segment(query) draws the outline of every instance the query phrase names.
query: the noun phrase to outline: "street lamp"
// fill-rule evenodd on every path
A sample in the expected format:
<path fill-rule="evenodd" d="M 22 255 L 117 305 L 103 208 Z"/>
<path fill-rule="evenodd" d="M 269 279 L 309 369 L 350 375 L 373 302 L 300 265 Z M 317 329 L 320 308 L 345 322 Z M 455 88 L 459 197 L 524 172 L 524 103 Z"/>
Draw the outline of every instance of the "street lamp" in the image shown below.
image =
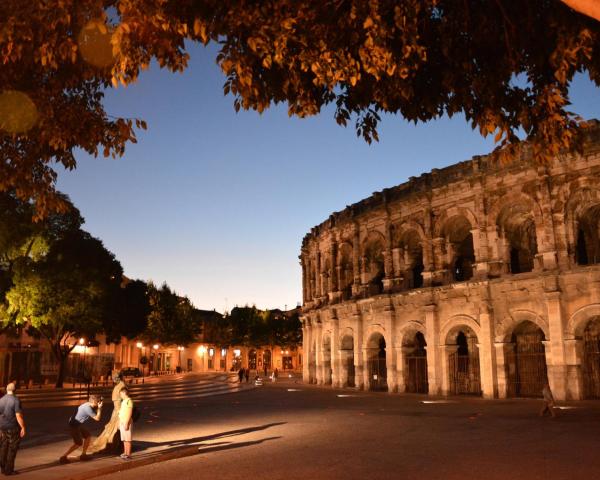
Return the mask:
<path fill-rule="evenodd" d="M 159 354 L 157 352 L 159 348 L 159 346 L 158 344 L 154 344 L 152 348 L 156 352 L 154 355 L 155 358 L 153 359 L 152 366 L 155 370 L 154 370 L 156 375 L 157 369 L 154 367 L 160 366 L 154 364 L 156 359 L 159 358 Z M 157 363 L 159 363 L 158 361 Z"/>
<path fill-rule="evenodd" d="M 184 347 L 182 346 L 178 346 L 177 349 L 178 349 L 179 357 L 179 367 L 181 373 L 183 371 L 181 357 L 181 353 L 184 349 Z"/>
<path fill-rule="evenodd" d="M 137 348 L 141 350 L 138 356 L 138 369 L 141 363 L 142 369 L 141 367 L 142 375 L 142 382 L 144 385 L 144 376 L 145 364 L 147 361 L 144 356 L 144 363 L 140 362 L 142 361 L 142 356 L 144 352 L 144 346 L 142 342 L 137 342 L 136 345 Z"/>

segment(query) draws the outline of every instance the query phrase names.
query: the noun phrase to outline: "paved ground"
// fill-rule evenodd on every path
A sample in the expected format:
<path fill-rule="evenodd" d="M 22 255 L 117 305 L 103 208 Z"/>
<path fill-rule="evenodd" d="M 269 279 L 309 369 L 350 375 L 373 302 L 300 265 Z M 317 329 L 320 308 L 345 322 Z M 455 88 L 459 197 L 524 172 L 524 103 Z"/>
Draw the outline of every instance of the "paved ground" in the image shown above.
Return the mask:
<path fill-rule="evenodd" d="M 394 478 L 445 479 L 595 479 L 600 471 L 600 403 L 571 403 L 558 419 L 538 418 L 539 400 L 486 401 L 473 398 L 432 399 L 424 396 L 405 396 L 313 388 L 288 381 L 230 395 L 171 401 L 155 401 L 147 406 L 145 419 L 136 425 L 135 461 L 122 464 L 123 468 L 138 467 L 101 477 L 107 480 L 222 478 L 232 479 L 263 478 L 385 479 Z M 23 471 L 21 478 L 87 478 L 119 468 L 121 460 L 110 458 L 86 462 L 87 476 L 79 476 L 78 464 L 47 469 L 42 462 Z M 26 449 L 21 454 L 30 458 L 45 445 Z M 37 416 L 62 409 L 32 411 L 32 420 Z"/>

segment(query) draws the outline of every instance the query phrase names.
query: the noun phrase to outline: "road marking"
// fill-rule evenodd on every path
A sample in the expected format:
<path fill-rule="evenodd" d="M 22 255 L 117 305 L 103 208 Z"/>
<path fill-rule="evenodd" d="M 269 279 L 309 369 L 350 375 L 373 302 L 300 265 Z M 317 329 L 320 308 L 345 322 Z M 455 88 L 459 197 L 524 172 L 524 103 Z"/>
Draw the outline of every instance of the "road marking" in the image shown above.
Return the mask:
<path fill-rule="evenodd" d="M 288 388 L 287 391 L 290 392 L 294 392 L 303 391 L 300 389 L 296 389 Z"/>

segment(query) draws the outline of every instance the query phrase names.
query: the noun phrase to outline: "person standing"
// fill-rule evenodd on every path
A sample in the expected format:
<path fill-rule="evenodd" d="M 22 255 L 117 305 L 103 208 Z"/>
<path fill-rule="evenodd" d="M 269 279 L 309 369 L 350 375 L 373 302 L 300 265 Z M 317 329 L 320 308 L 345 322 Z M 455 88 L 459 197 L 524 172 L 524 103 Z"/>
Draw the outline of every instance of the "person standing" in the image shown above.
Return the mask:
<path fill-rule="evenodd" d="M 239 382 L 240 383 L 242 383 L 244 376 L 244 372 L 245 374 L 244 368 L 240 368 L 238 372 Z"/>
<path fill-rule="evenodd" d="M 546 412 L 549 412 L 552 417 L 556 417 L 556 414 L 554 410 L 555 404 L 554 398 L 549 385 L 547 381 L 542 389 L 543 401 L 543 405 L 539 415 L 544 416 Z"/>
<path fill-rule="evenodd" d="M 246 369 L 245 370 L 245 378 L 247 384 L 249 382 L 250 374 L 250 369 L 248 368 Z"/>
<path fill-rule="evenodd" d="M 91 437 L 90 433 L 83 427 L 84 423 L 91 419 L 98 421 L 100 420 L 103 403 L 98 395 L 89 395 L 89 401 L 79 406 L 75 415 L 69 419 L 69 428 L 74 443 L 59 460 L 60 463 L 68 463 L 68 455 L 80 447 L 82 447 L 82 453 L 80 458 L 83 461 L 91 459 L 87 454 L 87 450 L 90 443 Z"/>
<path fill-rule="evenodd" d="M 118 433 L 119 431 L 119 413 L 121 402 L 120 391 L 128 386 L 120 372 L 115 372 L 113 379 L 115 385 L 113 389 L 111 399 L 113 403 L 113 412 L 108 422 L 105 426 L 101 434 L 91 444 L 88 450 L 91 454 L 105 450 L 115 453 L 120 453 L 121 443 Z"/>
<path fill-rule="evenodd" d="M 25 436 L 26 432 L 24 419 L 20 401 L 15 394 L 16 386 L 13 381 L 6 386 L 6 395 L 0 401 L 0 470 L 5 475 L 13 475 L 17 473 L 14 469 L 14 463 L 21 439 Z"/>
<path fill-rule="evenodd" d="M 120 390 L 119 394 L 121 398 L 121 405 L 119 411 L 119 428 L 121 439 L 124 444 L 124 453 L 119 456 L 124 460 L 131 460 L 132 440 L 133 412 L 133 400 L 129 397 L 129 392 L 127 388 L 124 388 Z"/>

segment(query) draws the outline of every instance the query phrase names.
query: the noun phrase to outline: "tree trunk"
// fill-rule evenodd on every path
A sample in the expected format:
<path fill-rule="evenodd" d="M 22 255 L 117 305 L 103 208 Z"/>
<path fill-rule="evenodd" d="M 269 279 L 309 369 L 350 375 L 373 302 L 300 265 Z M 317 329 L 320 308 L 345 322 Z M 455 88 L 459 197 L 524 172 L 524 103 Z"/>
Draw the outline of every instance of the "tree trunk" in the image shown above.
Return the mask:
<path fill-rule="evenodd" d="M 58 358 L 59 366 L 58 374 L 55 386 L 57 388 L 63 388 L 64 377 L 65 373 L 66 361 L 67 357 L 63 357 L 59 359 Z"/>

